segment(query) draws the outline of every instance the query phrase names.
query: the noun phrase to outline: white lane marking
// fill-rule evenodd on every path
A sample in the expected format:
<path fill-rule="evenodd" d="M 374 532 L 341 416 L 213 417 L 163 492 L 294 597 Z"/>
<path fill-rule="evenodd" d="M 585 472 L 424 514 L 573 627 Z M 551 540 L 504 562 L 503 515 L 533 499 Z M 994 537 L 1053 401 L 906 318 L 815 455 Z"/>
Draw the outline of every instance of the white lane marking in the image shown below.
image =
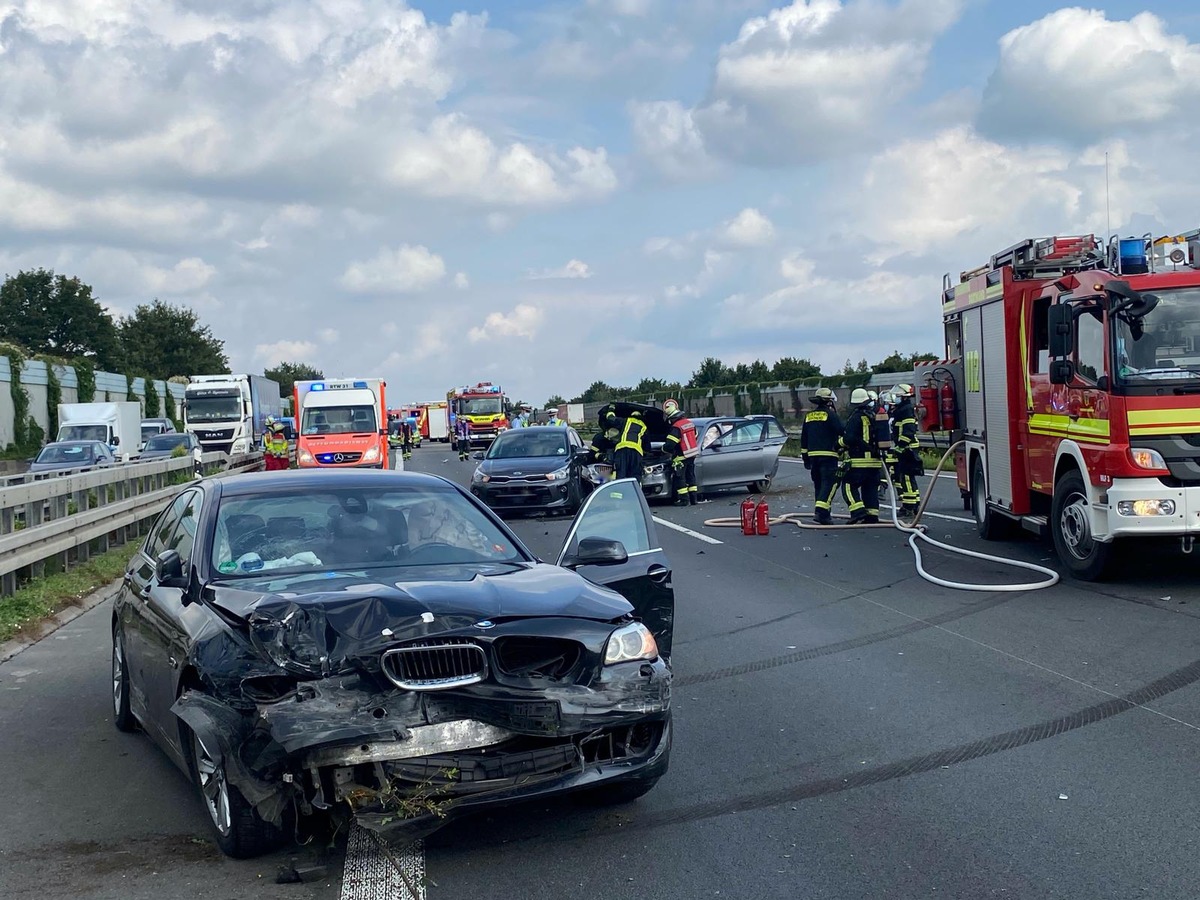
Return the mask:
<path fill-rule="evenodd" d="M 655 522 L 675 531 L 685 534 L 707 543 L 717 545 L 724 543 L 719 540 L 656 516 L 652 516 Z"/>
<path fill-rule="evenodd" d="M 425 861 L 422 841 L 417 841 L 402 849 L 392 848 L 373 833 L 355 823 L 351 827 L 347 847 L 340 900 L 426 900 L 425 873 Z"/>
<path fill-rule="evenodd" d="M 926 516 L 971 524 L 975 524 L 975 520 L 971 518 L 941 514 L 927 511 L 921 515 L 923 519 Z M 881 508 L 889 509 L 889 510 L 896 508 L 889 504 L 881 504 Z"/>

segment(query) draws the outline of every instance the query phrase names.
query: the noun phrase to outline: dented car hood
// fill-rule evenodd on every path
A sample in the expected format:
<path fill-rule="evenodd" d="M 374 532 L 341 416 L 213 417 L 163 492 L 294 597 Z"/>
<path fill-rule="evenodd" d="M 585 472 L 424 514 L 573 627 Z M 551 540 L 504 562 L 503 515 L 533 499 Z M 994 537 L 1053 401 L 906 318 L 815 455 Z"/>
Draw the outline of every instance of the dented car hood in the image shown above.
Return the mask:
<path fill-rule="evenodd" d="M 581 580 L 576 574 L 556 566 L 524 563 L 496 566 L 492 573 L 479 574 L 477 566 L 400 567 L 353 573 L 321 573 L 213 583 L 207 600 L 246 625 L 254 644 L 277 664 L 296 673 L 326 674 L 340 670 L 350 659 L 376 653 L 401 641 L 441 635 L 479 625 L 538 617 L 575 618 L 606 622 L 616 620 L 634 612 L 628 600 L 607 589 Z"/>

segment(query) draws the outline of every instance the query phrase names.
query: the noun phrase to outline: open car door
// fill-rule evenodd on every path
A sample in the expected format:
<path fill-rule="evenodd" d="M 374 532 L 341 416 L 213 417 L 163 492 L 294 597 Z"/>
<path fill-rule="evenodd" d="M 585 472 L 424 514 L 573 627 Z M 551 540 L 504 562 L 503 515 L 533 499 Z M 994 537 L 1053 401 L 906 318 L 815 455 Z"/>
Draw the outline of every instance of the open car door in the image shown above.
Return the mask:
<path fill-rule="evenodd" d="M 634 607 L 634 614 L 653 632 L 661 655 L 669 661 L 673 636 L 674 598 L 670 565 L 659 543 L 649 507 L 639 485 L 632 478 L 604 483 L 590 494 L 573 522 L 556 564 L 570 568 L 589 580 L 606 586 L 622 594 Z"/>

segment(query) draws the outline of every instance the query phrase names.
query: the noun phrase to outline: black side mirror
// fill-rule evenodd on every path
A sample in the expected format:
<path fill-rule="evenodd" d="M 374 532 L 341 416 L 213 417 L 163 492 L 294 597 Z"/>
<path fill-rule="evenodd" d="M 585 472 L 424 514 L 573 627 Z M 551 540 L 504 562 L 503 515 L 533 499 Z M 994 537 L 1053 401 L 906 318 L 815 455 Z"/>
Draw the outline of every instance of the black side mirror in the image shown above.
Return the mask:
<path fill-rule="evenodd" d="M 157 556 L 155 564 L 155 577 L 161 586 L 166 587 L 183 589 L 187 588 L 187 580 L 183 572 L 182 560 L 177 551 L 168 549 L 163 551 Z"/>
<path fill-rule="evenodd" d="M 1072 362 L 1067 359 L 1055 359 L 1050 362 L 1049 376 L 1051 384 L 1068 384 L 1072 381 L 1074 373 L 1074 367 Z"/>
<path fill-rule="evenodd" d="M 1069 357 L 1072 353 L 1074 348 L 1074 308 L 1068 304 L 1057 304 L 1050 307 L 1048 313 L 1049 355 L 1052 359 Z"/>
<path fill-rule="evenodd" d="M 579 542 L 575 554 L 567 557 L 563 562 L 564 567 L 575 567 L 581 565 L 618 565 L 628 561 L 628 554 L 623 544 L 618 540 L 599 537 L 584 537 Z"/>

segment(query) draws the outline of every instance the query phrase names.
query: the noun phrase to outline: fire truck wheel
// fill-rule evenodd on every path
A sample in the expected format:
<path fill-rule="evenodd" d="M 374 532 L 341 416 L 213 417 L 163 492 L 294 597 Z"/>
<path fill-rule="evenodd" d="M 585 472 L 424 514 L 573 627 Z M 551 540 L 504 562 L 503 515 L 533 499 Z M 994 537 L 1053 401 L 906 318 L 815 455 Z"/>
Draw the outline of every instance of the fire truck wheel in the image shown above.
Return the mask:
<path fill-rule="evenodd" d="M 976 456 L 972 469 L 970 500 L 979 536 L 985 540 L 994 541 L 1006 539 L 1010 531 L 1009 520 L 997 513 L 988 506 L 982 459 Z"/>
<path fill-rule="evenodd" d="M 1089 503 L 1085 484 L 1079 472 L 1074 470 L 1066 473 L 1056 481 L 1053 498 L 1050 528 L 1057 555 L 1076 579 L 1092 581 L 1102 578 L 1111 560 L 1113 544 L 1100 542 L 1093 539 L 1088 509 Z"/>

